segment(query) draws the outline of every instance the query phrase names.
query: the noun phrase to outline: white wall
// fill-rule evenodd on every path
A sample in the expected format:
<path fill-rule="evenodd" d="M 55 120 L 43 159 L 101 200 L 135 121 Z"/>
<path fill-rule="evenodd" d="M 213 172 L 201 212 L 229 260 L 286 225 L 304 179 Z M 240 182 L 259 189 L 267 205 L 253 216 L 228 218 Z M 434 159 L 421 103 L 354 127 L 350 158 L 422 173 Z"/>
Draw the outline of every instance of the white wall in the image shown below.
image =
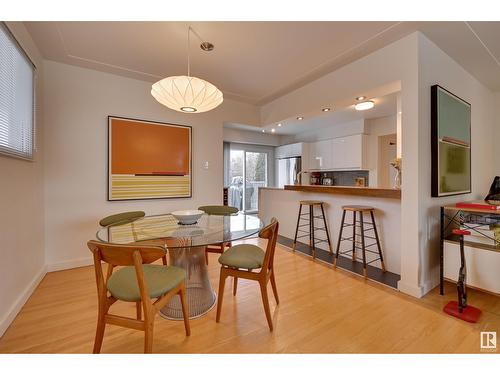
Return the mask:
<path fill-rule="evenodd" d="M 37 79 L 36 96 L 37 100 L 36 143 L 33 162 L 0 155 L 0 206 L 2 210 L 0 217 L 0 236 L 1 240 L 0 253 L 0 337 L 15 317 L 45 273 L 44 237 L 43 165 L 43 152 L 42 141 L 43 133 L 41 92 L 43 84 L 42 72 L 43 68 L 41 56 L 24 26 L 19 22 L 7 22 L 6 24 L 37 67 Z"/>
<path fill-rule="evenodd" d="M 419 180 L 419 244 L 421 251 L 421 277 L 427 291 L 438 284 L 439 270 L 439 206 L 472 199 L 483 199 L 487 192 L 499 163 L 490 163 L 494 158 L 494 149 L 498 147 L 498 138 L 492 137 L 499 124 L 495 125 L 496 110 L 494 93 L 484 86 L 422 34 L 419 34 L 419 126 L 418 139 L 420 160 L 418 172 Z M 431 198 L 431 142 L 430 89 L 433 84 L 438 84 L 465 100 L 471 104 L 471 137 L 472 190 L 471 194 L 442 198 Z M 403 181 L 407 175 L 403 167 Z"/>
<path fill-rule="evenodd" d="M 158 103 L 150 94 L 150 83 L 63 64 L 47 61 L 44 68 L 45 88 L 45 156 L 46 254 L 49 270 L 53 270 L 89 264 L 90 253 L 86 246 L 87 241 L 94 238 L 99 219 L 109 214 L 129 210 L 143 210 L 150 214 L 167 212 L 183 208 L 195 208 L 201 205 L 222 203 L 223 173 L 223 121 L 250 123 L 258 121 L 259 113 L 254 106 L 227 100 L 215 110 L 200 114 L 184 114 L 170 110 Z M 189 125 L 193 126 L 193 197 L 188 199 L 171 199 L 122 202 L 106 202 L 107 176 L 107 115 L 113 115 Z M 209 161 L 209 170 L 202 169 L 205 161 Z"/>
<path fill-rule="evenodd" d="M 243 143 L 248 144 L 254 144 L 272 146 L 279 146 L 281 143 L 281 137 L 275 134 L 263 133 L 260 131 L 247 131 L 239 129 L 224 127 L 223 130 L 223 140 L 227 142 Z"/>

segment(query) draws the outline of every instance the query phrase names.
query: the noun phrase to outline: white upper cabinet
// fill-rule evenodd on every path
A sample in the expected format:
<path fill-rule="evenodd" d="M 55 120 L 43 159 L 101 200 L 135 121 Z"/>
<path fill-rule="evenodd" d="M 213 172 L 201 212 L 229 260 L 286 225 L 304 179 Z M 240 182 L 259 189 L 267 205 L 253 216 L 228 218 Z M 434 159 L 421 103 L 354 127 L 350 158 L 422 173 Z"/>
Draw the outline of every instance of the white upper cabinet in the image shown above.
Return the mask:
<path fill-rule="evenodd" d="M 297 157 L 302 156 L 302 152 L 303 144 L 301 143 L 293 143 L 295 144 L 290 144 L 276 147 L 275 152 L 275 158 L 282 158 Z"/>
<path fill-rule="evenodd" d="M 309 169 L 314 170 L 327 170 L 332 168 L 332 140 L 326 140 L 314 142 L 309 145 L 309 156 L 308 163 Z"/>
<path fill-rule="evenodd" d="M 347 170 L 366 169 L 366 136 L 361 134 L 314 142 L 308 144 L 307 151 L 307 169 L 312 170 Z"/>
<path fill-rule="evenodd" d="M 366 136 L 361 134 L 338 138 L 332 140 L 332 165 L 333 169 L 364 169 L 366 164 L 365 162 L 366 154 Z"/>

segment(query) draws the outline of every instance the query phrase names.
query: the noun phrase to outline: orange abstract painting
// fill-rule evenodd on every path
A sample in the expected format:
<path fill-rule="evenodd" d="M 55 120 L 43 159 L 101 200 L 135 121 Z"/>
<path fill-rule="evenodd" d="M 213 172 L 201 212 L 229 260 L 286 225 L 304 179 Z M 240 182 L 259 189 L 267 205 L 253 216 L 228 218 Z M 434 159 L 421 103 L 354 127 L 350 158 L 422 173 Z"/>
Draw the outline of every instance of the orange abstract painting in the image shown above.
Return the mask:
<path fill-rule="evenodd" d="M 191 127 L 187 126 L 116 117 L 109 116 L 108 121 L 109 149 L 109 175 L 108 200 L 119 200 L 191 197 Z"/>

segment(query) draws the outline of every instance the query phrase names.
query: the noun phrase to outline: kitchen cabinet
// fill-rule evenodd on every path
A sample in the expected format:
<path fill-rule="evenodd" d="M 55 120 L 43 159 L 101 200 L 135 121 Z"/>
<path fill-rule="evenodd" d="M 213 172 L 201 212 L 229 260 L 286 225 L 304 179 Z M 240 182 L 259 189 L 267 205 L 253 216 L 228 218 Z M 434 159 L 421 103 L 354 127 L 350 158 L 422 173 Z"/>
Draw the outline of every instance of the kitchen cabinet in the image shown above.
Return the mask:
<path fill-rule="evenodd" d="M 301 143 L 293 143 L 295 144 L 290 144 L 276 147 L 275 152 L 275 158 L 279 159 L 286 158 L 294 157 L 298 157 L 302 156 L 302 149 L 303 144 Z"/>
<path fill-rule="evenodd" d="M 337 138 L 332 140 L 332 169 L 365 169 L 366 163 L 366 136 L 361 134 Z"/>
<path fill-rule="evenodd" d="M 366 136 L 361 134 L 337 138 L 309 143 L 307 149 L 307 168 L 310 170 L 349 170 L 366 169 Z"/>
<path fill-rule="evenodd" d="M 319 141 L 309 144 L 308 161 L 308 165 L 309 169 L 314 170 L 328 170 L 332 168 L 332 149 L 331 151 L 332 144 L 332 140 L 322 140 L 324 141 Z"/>

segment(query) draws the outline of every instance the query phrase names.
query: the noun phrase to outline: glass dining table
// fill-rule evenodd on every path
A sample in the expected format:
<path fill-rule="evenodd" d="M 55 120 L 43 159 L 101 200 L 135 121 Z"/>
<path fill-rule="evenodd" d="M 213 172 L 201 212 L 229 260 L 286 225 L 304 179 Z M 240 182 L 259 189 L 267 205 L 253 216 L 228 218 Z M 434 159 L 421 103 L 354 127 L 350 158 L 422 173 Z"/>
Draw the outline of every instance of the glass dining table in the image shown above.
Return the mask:
<path fill-rule="evenodd" d="M 186 291 L 190 318 L 200 317 L 206 313 L 215 305 L 216 295 L 210 283 L 205 258 L 205 246 L 234 241 L 255 236 L 263 226 L 262 221 L 255 215 L 239 213 L 238 214 L 222 216 L 204 214 L 195 224 L 187 225 L 180 224 L 171 214 L 167 214 L 146 216 L 132 222 L 102 228 L 97 232 L 96 236 L 99 241 L 112 244 L 129 244 L 162 246 L 167 252 L 169 259 L 168 264 L 183 268 L 186 272 Z M 179 296 L 175 296 L 160 310 L 160 315 L 165 318 L 175 320 L 182 320 L 183 316 Z"/>

